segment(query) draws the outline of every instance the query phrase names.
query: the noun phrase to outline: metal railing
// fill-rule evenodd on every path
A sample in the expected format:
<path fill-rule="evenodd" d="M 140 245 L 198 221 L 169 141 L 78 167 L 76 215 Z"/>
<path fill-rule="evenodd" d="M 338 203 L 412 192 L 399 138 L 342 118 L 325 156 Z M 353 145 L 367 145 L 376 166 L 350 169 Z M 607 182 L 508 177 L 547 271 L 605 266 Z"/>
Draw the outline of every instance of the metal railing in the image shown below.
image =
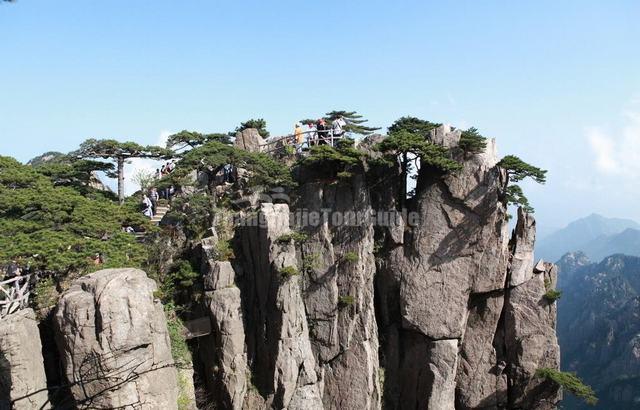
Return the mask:
<path fill-rule="evenodd" d="M 300 132 L 303 136 L 304 140 L 300 143 L 297 142 L 296 134 L 292 134 L 275 138 L 260 146 L 260 152 L 271 154 L 285 149 L 286 147 L 291 146 L 297 148 L 301 148 L 305 147 L 309 148 L 314 145 L 318 145 L 327 144 L 334 147 L 335 141 L 345 138 L 346 132 L 335 136 L 332 130 L 320 131 L 312 130 Z"/>
<path fill-rule="evenodd" d="M 0 319 L 5 318 L 6 316 L 19 310 L 28 307 L 30 294 L 30 283 L 31 275 L 21 275 L 0 282 Z"/>

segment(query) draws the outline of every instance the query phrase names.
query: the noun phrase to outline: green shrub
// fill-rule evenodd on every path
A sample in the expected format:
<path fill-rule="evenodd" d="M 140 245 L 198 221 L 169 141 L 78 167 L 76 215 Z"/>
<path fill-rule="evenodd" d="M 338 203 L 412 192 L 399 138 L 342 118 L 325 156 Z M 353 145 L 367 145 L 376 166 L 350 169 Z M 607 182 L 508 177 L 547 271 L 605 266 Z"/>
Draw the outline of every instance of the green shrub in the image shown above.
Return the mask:
<path fill-rule="evenodd" d="M 293 266 L 285 266 L 279 270 L 279 272 L 283 278 L 288 278 L 294 276 L 299 275 L 299 271 Z"/>
<path fill-rule="evenodd" d="M 354 296 L 350 295 L 347 295 L 343 296 L 339 296 L 338 301 L 339 306 L 344 307 L 353 305 L 355 303 L 355 299 Z"/>
<path fill-rule="evenodd" d="M 292 232 L 279 236 L 276 240 L 279 244 L 284 244 L 288 243 L 292 241 L 299 243 L 305 242 L 308 238 L 308 235 L 305 233 L 296 231 L 292 231 Z"/>
<path fill-rule="evenodd" d="M 343 256 L 344 260 L 345 260 L 352 263 L 357 262 L 359 259 L 359 255 L 355 252 L 353 252 L 349 251 L 351 252 L 346 252 Z"/>
<path fill-rule="evenodd" d="M 219 240 L 216 246 L 218 254 L 219 261 L 228 261 L 235 258 L 234 252 L 229 241 L 225 240 Z"/>
<path fill-rule="evenodd" d="M 167 322 L 167 326 L 171 344 L 171 350 L 172 356 L 177 366 L 183 365 L 191 362 L 191 353 L 187 344 L 185 335 L 186 333 L 186 329 L 181 319 L 177 315 L 176 308 L 173 304 L 169 303 L 164 306 Z"/>
<path fill-rule="evenodd" d="M 486 138 L 481 135 L 476 128 L 472 127 L 462 132 L 459 144 L 459 148 L 463 150 L 466 153 L 480 153 L 484 151 L 486 147 L 487 143 Z"/>
<path fill-rule="evenodd" d="M 562 293 L 563 292 L 555 289 L 549 289 L 544 295 L 545 299 L 552 303 L 561 298 Z"/>
<path fill-rule="evenodd" d="M 341 180 L 346 181 L 350 180 L 354 175 L 352 172 L 344 171 L 342 171 L 337 173 L 337 178 Z"/>
<path fill-rule="evenodd" d="M 302 261 L 302 270 L 307 273 L 309 273 L 316 269 L 320 268 L 320 254 L 316 253 L 310 253 L 312 254 L 305 255 Z"/>
<path fill-rule="evenodd" d="M 37 311 L 45 310 L 55 306 L 58 300 L 59 295 L 56 288 L 53 278 L 48 277 L 37 282 L 35 286 L 35 293 L 33 299 L 34 306 Z"/>
<path fill-rule="evenodd" d="M 561 298 L 562 293 L 563 292 L 552 288 L 552 284 L 551 283 L 548 279 L 544 279 L 544 284 L 546 292 L 543 297 L 548 301 L 552 303 Z"/>
<path fill-rule="evenodd" d="M 586 403 L 590 405 L 596 405 L 598 400 L 593 390 L 590 386 L 584 384 L 580 378 L 576 376 L 576 374 L 568 372 L 563 372 L 555 369 L 547 368 L 541 368 L 536 370 L 536 376 L 542 378 L 552 381 L 575 396 L 581 399 Z"/>

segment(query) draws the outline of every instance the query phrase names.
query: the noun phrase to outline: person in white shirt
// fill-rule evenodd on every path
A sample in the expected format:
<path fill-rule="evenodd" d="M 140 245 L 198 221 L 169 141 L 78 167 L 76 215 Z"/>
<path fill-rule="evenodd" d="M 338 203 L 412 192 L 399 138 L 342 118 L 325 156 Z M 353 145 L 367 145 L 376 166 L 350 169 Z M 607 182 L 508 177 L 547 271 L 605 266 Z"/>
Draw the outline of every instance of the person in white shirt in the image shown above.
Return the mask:
<path fill-rule="evenodd" d="M 148 217 L 151 218 L 153 217 L 153 206 L 151 201 L 145 192 L 143 195 L 142 203 L 144 207 L 143 214 Z"/>
<path fill-rule="evenodd" d="M 346 126 L 346 122 L 342 116 L 341 116 L 332 122 L 332 133 L 334 138 L 341 138 L 344 136 L 345 132 L 344 127 Z"/>

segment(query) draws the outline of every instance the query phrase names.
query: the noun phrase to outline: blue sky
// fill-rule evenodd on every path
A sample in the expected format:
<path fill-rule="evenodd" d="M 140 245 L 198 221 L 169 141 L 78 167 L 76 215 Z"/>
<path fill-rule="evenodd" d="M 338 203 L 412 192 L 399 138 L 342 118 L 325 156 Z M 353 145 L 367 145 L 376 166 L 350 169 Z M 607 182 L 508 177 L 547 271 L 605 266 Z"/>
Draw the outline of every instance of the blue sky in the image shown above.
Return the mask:
<path fill-rule="evenodd" d="M 0 5 L 0 153 L 25 161 L 46 150 L 70 151 L 87 137 L 129 139 L 148 144 L 158 142 L 161 136 L 178 130 L 227 131 L 250 117 L 265 117 L 273 134 L 288 134 L 297 118 L 319 115 L 331 109 L 354 109 L 365 115 L 372 124 L 385 127 L 404 114 L 463 127 L 476 126 L 484 135 L 497 138 L 500 155 L 512 153 L 549 170 L 549 183 L 544 186 L 526 185 L 542 232 L 593 212 L 640 220 L 638 184 L 640 169 L 640 1 L 614 1 L 456 2 L 456 6 L 431 1 L 195 1 L 183 2 L 154 0 L 91 2 L 40 0 L 20 0 Z"/>

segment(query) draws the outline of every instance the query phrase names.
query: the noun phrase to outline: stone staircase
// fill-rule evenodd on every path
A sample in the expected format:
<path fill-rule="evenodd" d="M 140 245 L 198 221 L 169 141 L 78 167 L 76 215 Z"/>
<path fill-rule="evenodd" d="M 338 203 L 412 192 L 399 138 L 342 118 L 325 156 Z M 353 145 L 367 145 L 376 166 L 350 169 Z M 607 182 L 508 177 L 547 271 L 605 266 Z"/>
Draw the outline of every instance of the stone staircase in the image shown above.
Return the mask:
<path fill-rule="evenodd" d="M 159 223 L 165 215 L 170 209 L 170 205 L 158 205 L 156 211 L 155 215 L 151 218 L 151 222 L 157 225 L 159 224 Z"/>
<path fill-rule="evenodd" d="M 158 205 L 156 209 L 155 215 L 151 218 L 151 222 L 157 226 L 163 218 L 170 209 L 170 205 Z M 141 242 L 146 238 L 146 232 L 135 232 L 134 234 L 137 240 Z"/>

